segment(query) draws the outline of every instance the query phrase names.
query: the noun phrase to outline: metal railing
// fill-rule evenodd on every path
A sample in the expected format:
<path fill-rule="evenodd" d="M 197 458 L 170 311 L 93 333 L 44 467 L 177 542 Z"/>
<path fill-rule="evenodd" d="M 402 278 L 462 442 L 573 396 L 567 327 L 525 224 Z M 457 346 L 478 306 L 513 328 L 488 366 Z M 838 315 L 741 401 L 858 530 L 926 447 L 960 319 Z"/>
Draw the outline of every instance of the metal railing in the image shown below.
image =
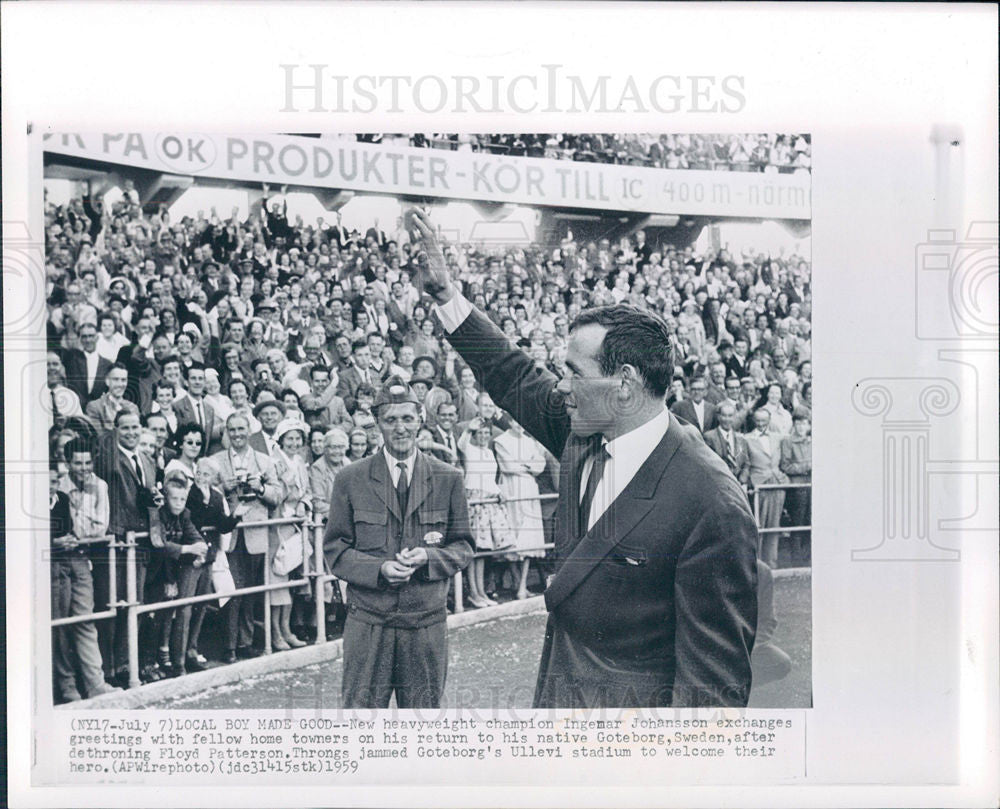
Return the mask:
<path fill-rule="evenodd" d="M 264 584 L 239 588 L 223 593 L 215 592 L 146 603 L 142 603 L 138 594 L 137 567 L 137 538 L 148 538 L 148 532 L 127 532 L 123 542 L 112 535 L 79 541 L 76 547 L 108 543 L 109 604 L 106 610 L 50 620 L 52 628 L 115 618 L 120 608 L 126 610 L 127 647 L 130 689 L 140 685 L 138 627 L 140 615 L 218 600 L 222 598 L 231 599 L 263 593 L 264 599 L 264 654 L 271 654 L 271 595 L 273 591 L 301 587 L 312 583 L 315 606 L 316 636 L 313 645 L 326 643 L 326 606 L 323 593 L 328 582 L 337 588 L 338 576 L 324 572 L 324 520 L 309 520 L 303 516 L 242 522 L 237 524 L 232 531 L 249 528 L 295 525 L 305 532 L 312 531 L 312 565 L 309 553 L 303 548 L 303 573 L 300 578 L 279 582 L 271 582 L 271 563 L 264 563 Z M 811 483 L 788 483 L 784 484 L 764 484 L 754 487 L 751 493 L 755 521 L 760 522 L 760 493 L 775 490 L 810 489 Z M 544 502 L 558 499 L 558 494 L 552 493 L 524 497 L 502 498 L 498 496 L 468 500 L 469 506 L 532 501 Z M 549 552 L 554 546 L 551 542 L 525 548 L 507 548 L 476 552 L 472 558 L 487 558 L 517 553 Z M 124 600 L 118 600 L 117 583 L 117 551 L 125 549 L 126 594 Z M 463 570 L 454 575 L 454 613 L 464 613 L 463 592 Z M 811 532 L 811 526 L 758 527 L 759 538 L 768 533 Z"/>
<path fill-rule="evenodd" d="M 763 484 L 754 487 L 751 493 L 752 499 L 753 514 L 758 528 L 758 555 L 761 554 L 764 536 L 770 534 L 809 533 L 811 538 L 811 525 L 799 526 L 776 526 L 760 527 L 760 520 L 760 493 L 779 490 L 786 490 L 811 489 L 811 483 L 789 483 L 780 484 Z"/>
<path fill-rule="evenodd" d="M 107 567 L 109 576 L 109 606 L 107 610 L 80 615 L 69 616 L 52 620 L 50 625 L 54 628 L 116 617 L 118 606 L 123 606 L 124 602 L 118 603 L 117 598 L 116 553 L 117 547 L 124 547 L 124 544 L 119 544 L 113 534 L 82 540 L 78 540 L 75 547 L 94 545 L 107 542 L 109 550 Z M 58 551 L 62 553 L 66 551 Z"/>

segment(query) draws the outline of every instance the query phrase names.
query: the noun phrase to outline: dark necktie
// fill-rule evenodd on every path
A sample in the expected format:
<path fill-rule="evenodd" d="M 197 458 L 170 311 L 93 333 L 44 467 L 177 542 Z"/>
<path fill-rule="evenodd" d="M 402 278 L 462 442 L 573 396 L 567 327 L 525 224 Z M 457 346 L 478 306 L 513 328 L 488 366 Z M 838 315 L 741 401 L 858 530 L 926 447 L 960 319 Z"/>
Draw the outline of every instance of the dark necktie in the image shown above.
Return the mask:
<path fill-rule="evenodd" d="M 194 403 L 197 422 L 200 427 L 204 428 L 204 419 L 202 409 L 202 405 L 200 400 L 196 400 Z"/>
<path fill-rule="evenodd" d="M 397 499 L 401 515 L 405 516 L 408 499 L 408 492 L 407 469 L 405 463 L 401 462 L 397 463 L 398 474 L 396 489 Z"/>
<path fill-rule="evenodd" d="M 594 461 L 591 468 L 583 498 L 580 507 L 579 523 L 580 527 L 580 537 L 588 532 L 591 509 L 594 497 L 602 479 L 606 464 L 610 456 L 603 441 L 594 456 Z"/>
<path fill-rule="evenodd" d="M 140 486 L 144 486 L 144 479 L 143 475 L 141 462 L 137 454 L 132 454 L 132 460 Z"/>
<path fill-rule="evenodd" d="M 55 390 L 54 388 L 50 390 L 52 409 L 53 424 L 58 420 L 59 415 Z"/>

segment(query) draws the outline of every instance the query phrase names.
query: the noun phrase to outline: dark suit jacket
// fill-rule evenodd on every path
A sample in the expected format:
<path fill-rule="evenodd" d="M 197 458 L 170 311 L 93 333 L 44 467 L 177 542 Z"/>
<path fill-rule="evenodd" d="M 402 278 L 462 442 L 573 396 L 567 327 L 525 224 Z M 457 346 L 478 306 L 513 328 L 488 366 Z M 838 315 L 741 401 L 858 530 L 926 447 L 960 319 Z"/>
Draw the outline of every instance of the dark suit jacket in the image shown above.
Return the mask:
<path fill-rule="evenodd" d="M 704 434 L 704 439 L 707 445 L 726 462 L 734 476 L 742 484 L 748 484 L 750 463 L 748 446 L 745 438 L 737 432 L 734 426 L 732 431 L 735 454 L 727 460 L 727 447 L 719 428 L 712 429 Z"/>
<path fill-rule="evenodd" d="M 721 459 L 708 448 L 695 430 L 672 418 L 667 433 L 620 496 L 591 529 L 579 537 L 580 477 L 584 462 L 600 438 L 572 436 L 563 396 L 556 389 L 557 377 L 514 349 L 484 315 L 475 311 L 448 338 L 497 402 L 561 461 L 555 536 L 555 574 L 544 596 L 550 614 L 535 693 L 534 707 L 657 706 L 746 706 L 751 684 L 750 660 L 756 624 L 756 528 L 746 498 Z"/>
<path fill-rule="evenodd" d="M 699 425 L 695 411 L 693 402 L 687 398 L 675 403 L 670 409 L 671 412 L 677 415 L 689 424 L 697 428 L 703 433 L 714 427 L 715 406 L 710 403 L 706 400 L 704 402 L 704 423 Z"/>
<path fill-rule="evenodd" d="M 118 447 L 113 433 L 109 433 L 102 442 L 95 463 L 95 473 L 108 484 L 110 515 L 108 532 L 114 534 L 123 534 L 128 531 L 147 531 L 149 524 L 147 505 L 151 503 L 152 490 L 156 480 L 156 472 L 153 460 L 141 452 L 137 453 L 142 465 L 145 487 L 140 485 L 134 467 Z M 148 491 L 140 495 L 143 488 Z"/>
<path fill-rule="evenodd" d="M 198 486 L 194 484 L 189 491 L 186 505 L 191 517 L 191 521 L 209 545 L 209 552 L 206 557 L 205 563 L 210 566 L 215 560 L 220 543 L 220 534 L 233 531 L 240 518 L 227 513 L 224 505 L 225 499 L 223 493 L 217 488 L 210 488 L 208 502 L 205 501 L 204 494 Z"/>
<path fill-rule="evenodd" d="M 203 401 L 202 406 L 205 420 L 206 444 L 203 448 L 203 454 L 208 454 L 217 450 L 220 446 L 223 425 L 221 419 L 217 418 L 214 410 L 208 402 Z M 195 415 L 193 402 L 188 394 L 174 402 L 173 410 L 177 418 L 178 427 L 185 424 L 197 424 L 197 419 Z"/>
<path fill-rule="evenodd" d="M 262 431 L 258 431 L 249 435 L 248 443 L 251 449 L 270 457 L 270 451 Z"/>
<path fill-rule="evenodd" d="M 450 577 L 467 566 L 472 558 L 472 541 L 462 474 L 457 469 L 418 451 L 414 467 L 405 514 L 401 512 L 383 451 L 341 469 L 334 481 L 323 547 L 332 572 L 348 583 L 348 600 L 352 616 L 367 623 L 409 628 L 428 626 L 446 620 L 446 601 Z M 379 573 L 382 562 L 393 559 L 402 548 L 425 547 L 429 560 L 402 586 L 391 587 Z"/>
<path fill-rule="evenodd" d="M 348 411 L 353 415 L 356 405 L 356 393 L 362 382 L 361 374 L 354 365 L 340 373 L 337 393 L 343 400 Z M 377 372 L 369 368 L 369 380 L 373 387 L 378 391 L 380 384 Z"/>
<path fill-rule="evenodd" d="M 727 375 L 734 375 L 742 379 L 746 374 L 746 370 L 749 363 L 749 359 L 744 359 L 742 362 L 734 353 L 725 363 L 727 371 Z"/>
<path fill-rule="evenodd" d="M 66 374 L 65 385 L 78 394 L 82 406 L 102 395 L 106 389 L 104 379 L 113 364 L 103 356 L 99 358 L 92 389 L 88 389 L 87 368 L 86 358 L 82 350 L 76 349 L 67 349 L 63 354 L 63 362 Z"/>

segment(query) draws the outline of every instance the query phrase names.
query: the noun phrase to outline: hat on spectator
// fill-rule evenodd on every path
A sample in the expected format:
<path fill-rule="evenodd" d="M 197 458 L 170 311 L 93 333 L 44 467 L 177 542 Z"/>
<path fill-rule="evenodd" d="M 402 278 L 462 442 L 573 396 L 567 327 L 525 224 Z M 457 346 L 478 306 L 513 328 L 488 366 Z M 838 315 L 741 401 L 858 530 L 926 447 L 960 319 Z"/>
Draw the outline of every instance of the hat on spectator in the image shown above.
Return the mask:
<path fill-rule="evenodd" d="M 286 407 L 282 402 L 276 399 L 268 399 L 258 403 L 253 410 L 253 416 L 258 417 L 264 408 L 270 407 L 274 407 L 278 409 L 283 417 L 286 413 Z"/>
<path fill-rule="evenodd" d="M 419 402 L 411 388 L 397 375 L 389 378 L 378 394 L 372 408 L 375 413 L 383 406 L 396 404 L 413 403 L 419 407 Z"/>
<path fill-rule="evenodd" d="M 199 328 L 195 323 L 191 322 L 186 322 L 183 326 L 181 330 L 197 336 L 200 338 L 201 332 Z"/>
<path fill-rule="evenodd" d="M 108 285 L 109 289 L 117 283 L 122 283 L 125 287 L 128 298 L 134 299 L 136 295 L 136 289 L 133 283 L 128 278 L 121 276 L 116 276 L 109 281 Z"/>
<path fill-rule="evenodd" d="M 277 304 L 273 298 L 267 298 L 262 300 L 257 304 L 256 309 L 257 312 L 261 312 L 266 310 L 275 311 L 277 310 Z"/>
<path fill-rule="evenodd" d="M 434 383 L 433 380 L 425 377 L 417 377 L 411 379 L 409 383 L 411 387 L 418 384 L 422 384 L 426 386 L 428 390 L 434 387 Z"/>
<path fill-rule="evenodd" d="M 438 372 L 438 366 L 434 358 L 429 355 L 421 355 L 414 358 L 411 367 L 415 369 L 420 363 L 425 361 L 431 364 L 434 376 L 437 376 Z"/>
<path fill-rule="evenodd" d="M 281 441 L 287 433 L 298 430 L 302 435 L 304 442 L 307 438 L 310 430 L 306 423 L 297 418 L 284 418 L 275 429 L 274 440 L 280 445 Z"/>

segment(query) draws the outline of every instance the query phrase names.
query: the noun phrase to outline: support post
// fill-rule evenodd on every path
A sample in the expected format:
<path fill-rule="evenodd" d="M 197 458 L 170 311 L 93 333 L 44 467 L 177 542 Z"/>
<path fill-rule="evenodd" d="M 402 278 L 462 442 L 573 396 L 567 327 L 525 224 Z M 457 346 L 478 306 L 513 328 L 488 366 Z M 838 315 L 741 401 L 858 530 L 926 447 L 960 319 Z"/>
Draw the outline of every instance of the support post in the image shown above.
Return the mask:
<path fill-rule="evenodd" d="M 138 603 L 137 586 L 136 553 L 135 532 L 126 532 L 126 553 L 127 643 L 129 682 L 129 689 L 140 686 L 139 667 L 138 616 L 136 609 Z"/>
<path fill-rule="evenodd" d="M 323 526 L 317 522 L 314 528 L 314 555 L 315 577 L 314 575 L 316 635 L 314 643 L 318 645 L 326 642 L 326 623 L 324 593 L 326 583 L 323 579 L 324 572 L 323 539 Z"/>

